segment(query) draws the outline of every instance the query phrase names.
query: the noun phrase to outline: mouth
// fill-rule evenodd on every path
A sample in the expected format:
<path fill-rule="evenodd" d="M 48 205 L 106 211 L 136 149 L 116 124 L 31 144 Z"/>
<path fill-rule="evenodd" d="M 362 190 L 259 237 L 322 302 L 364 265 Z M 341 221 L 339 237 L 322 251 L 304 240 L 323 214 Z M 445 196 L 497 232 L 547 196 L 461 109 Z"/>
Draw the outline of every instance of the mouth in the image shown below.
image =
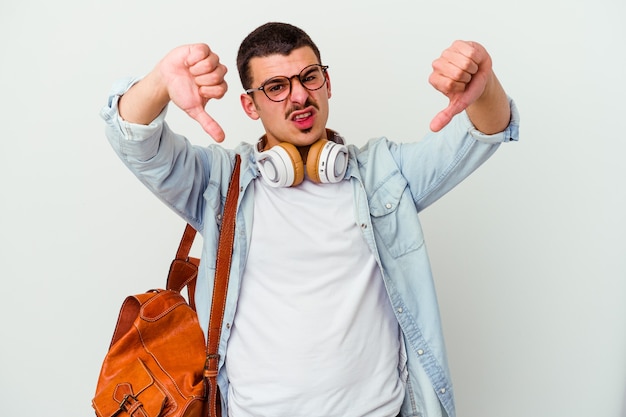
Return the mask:
<path fill-rule="evenodd" d="M 292 120 L 297 121 L 301 121 L 308 118 L 312 116 L 312 112 L 310 111 L 307 112 L 298 114 L 293 116 Z"/>
<path fill-rule="evenodd" d="M 291 115 L 291 121 L 300 129 L 308 129 L 312 127 L 314 123 L 315 119 L 315 113 L 311 108 L 306 110 L 297 112 Z"/>

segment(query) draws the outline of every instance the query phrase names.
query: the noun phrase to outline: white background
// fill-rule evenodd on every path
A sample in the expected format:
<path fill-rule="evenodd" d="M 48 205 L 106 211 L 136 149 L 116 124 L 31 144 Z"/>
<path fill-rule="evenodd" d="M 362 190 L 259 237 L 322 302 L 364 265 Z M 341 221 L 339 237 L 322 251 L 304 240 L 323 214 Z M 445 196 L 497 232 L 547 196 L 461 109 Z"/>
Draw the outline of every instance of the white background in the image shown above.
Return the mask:
<path fill-rule="evenodd" d="M 2 416 L 93 416 L 90 404 L 102 359 L 107 349 L 121 302 L 126 295 L 162 285 L 184 223 L 145 190 L 118 161 L 105 139 L 99 111 L 115 78 L 147 73 L 166 52 L 182 43 L 207 42 L 229 68 L 229 92 L 223 100 L 209 103 L 207 110 L 225 127 L 228 147 L 260 137 L 261 125 L 247 119 L 237 103 L 241 88 L 236 74 L 235 53 L 242 38 L 257 26 L 271 20 L 292 22 L 309 32 L 320 48 L 334 83 L 329 125 L 358 145 L 379 134 L 397 141 L 419 141 L 427 131 L 429 121 L 447 102 L 426 83 L 432 61 L 456 38 L 480 41 L 492 54 L 495 69 L 508 93 L 516 99 L 521 113 L 521 142 L 503 145 L 498 153 L 462 185 L 424 212 L 422 217 L 436 278 L 460 417 L 626 417 L 626 343 L 625 168 L 626 140 L 624 129 L 626 6 L 622 0 L 509 1 L 497 0 L 398 1 L 343 0 L 308 2 L 235 0 L 231 1 L 65 0 L 59 1 L 3 0 L 0 6 L 0 193 L 0 277 L 1 281 L 0 400 Z M 212 142 L 194 123 L 173 109 L 168 119 L 173 127 L 200 145 Z"/>

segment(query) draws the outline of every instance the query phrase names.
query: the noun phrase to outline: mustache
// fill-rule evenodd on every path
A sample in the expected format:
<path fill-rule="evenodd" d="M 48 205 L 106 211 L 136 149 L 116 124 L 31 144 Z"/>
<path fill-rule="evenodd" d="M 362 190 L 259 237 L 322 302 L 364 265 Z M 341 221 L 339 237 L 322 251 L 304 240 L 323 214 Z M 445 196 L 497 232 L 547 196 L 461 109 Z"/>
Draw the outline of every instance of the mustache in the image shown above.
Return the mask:
<path fill-rule="evenodd" d="M 285 119 L 289 119 L 291 114 L 296 111 L 298 111 L 308 107 L 312 107 L 316 109 L 316 110 L 320 110 L 317 104 L 314 100 L 308 98 L 304 104 L 304 105 L 295 104 L 288 108 L 286 112 L 285 113 Z"/>

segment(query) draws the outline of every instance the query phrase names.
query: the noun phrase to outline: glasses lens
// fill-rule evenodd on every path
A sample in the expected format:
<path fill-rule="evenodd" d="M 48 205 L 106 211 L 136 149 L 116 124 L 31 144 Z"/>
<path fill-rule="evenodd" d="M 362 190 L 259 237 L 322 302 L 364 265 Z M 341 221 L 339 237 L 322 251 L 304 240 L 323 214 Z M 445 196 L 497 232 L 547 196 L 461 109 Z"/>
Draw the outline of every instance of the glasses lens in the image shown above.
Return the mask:
<path fill-rule="evenodd" d="M 263 89 L 269 99 L 276 101 L 280 101 L 284 99 L 289 95 L 290 89 L 290 82 L 288 78 L 284 77 L 277 77 L 268 81 L 264 84 Z"/>
<path fill-rule="evenodd" d="M 325 81 L 325 77 L 321 65 L 312 65 L 303 69 L 299 76 L 300 81 L 304 87 L 310 90 L 316 90 L 320 88 L 324 85 Z"/>

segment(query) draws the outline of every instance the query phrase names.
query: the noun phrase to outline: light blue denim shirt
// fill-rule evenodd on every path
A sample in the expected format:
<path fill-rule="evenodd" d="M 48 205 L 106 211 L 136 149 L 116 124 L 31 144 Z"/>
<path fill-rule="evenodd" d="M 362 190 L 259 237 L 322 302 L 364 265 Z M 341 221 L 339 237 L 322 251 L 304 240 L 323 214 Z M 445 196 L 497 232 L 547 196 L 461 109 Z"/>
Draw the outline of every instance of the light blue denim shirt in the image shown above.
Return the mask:
<path fill-rule="evenodd" d="M 405 400 L 401 410 L 401 416 L 455 416 L 454 400 L 433 279 L 418 214 L 464 179 L 492 155 L 502 142 L 519 140 L 519 116 L 514 102 L 510 100 L 512 116 L 509 126 L 501 134 L 485 135 L 475 129 L 465 112 L 458 115 L 440 132 L 430 134 L 420 142 L 397 144 L 384 138 L 374 139 L 361 149 L 349 144 L 350 158 L 346 175 L 353 185 L 355 221 L 380 266 L 388 294 L 403 335 L 406 352 L 401 371 L 406 384 Z M 208 326 L 217 244 L 222 211 L 236 152 L 242 156 L 239 201 L 233 257 L 219 351 L 221 356 L 218 382 L 222 394 L 223 410 L 227 409 L 228 376 L 223 364 L 238 299 L 240 285 L 250 244 L 254 198 L 253 182 L 258 176 L 252 144 L 242 143 L 232 151 L 215 144 L 203 147 L 193 145 L 185 138 L 172 132 L 165 121 L 165 111 L 147 126 L 128 123 L 119 118 L 117 104 L 119 98 L 137 79 L 125 79 L 116 84 L 101 114 L 106 123 L 106 134 L 115 151 L 135 175 L 167 205 L 200 232 L 204 241 L 196 292 L 196 301 L 200 322 L 205 330 Z"/>

